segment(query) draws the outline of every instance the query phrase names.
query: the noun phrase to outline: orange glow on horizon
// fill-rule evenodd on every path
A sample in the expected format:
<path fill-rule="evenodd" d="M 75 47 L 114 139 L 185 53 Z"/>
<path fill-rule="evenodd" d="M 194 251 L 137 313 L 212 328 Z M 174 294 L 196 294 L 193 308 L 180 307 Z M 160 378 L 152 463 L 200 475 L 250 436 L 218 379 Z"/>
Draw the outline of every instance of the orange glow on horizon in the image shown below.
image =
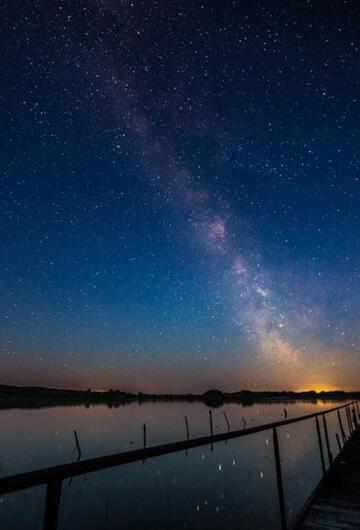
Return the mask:
<path fill-rule="evenodd" d="M 309 385 L 298 390 L 298 392 L 305 392 L 314 391 L 318 393 L 323 392 L 325 392 L 340 391 L 344 389 L 327 384 L 315 384 L 313 385 Z"/>

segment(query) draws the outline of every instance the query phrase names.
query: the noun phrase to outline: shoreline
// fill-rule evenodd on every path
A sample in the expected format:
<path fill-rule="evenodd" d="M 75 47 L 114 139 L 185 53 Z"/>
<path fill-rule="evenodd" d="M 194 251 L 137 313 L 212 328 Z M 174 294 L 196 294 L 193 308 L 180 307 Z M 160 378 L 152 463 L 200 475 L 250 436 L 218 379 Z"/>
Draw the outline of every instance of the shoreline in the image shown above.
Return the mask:
<path fill-rule="evenodd" d="M 211 408 L 216 408 L 231 403 L 238 403 L 247 406 L 251 406 L 256 403 L 270 404 L 275 402 L 290 403 L 297 401 L 311 402 L 342 401 L 355 398 L 360 398 L 360 392 L 347 392 L 343 391 L 325 392 L 260 391 L 254 392 L 246 390 L 230 393 L 226 393 L 219 390 L 210 390 L 201 394 L 151 394 L 141 393 L 135 394 L 114 390 L 110 390 L 106 392 L 58 389 L 43 387 L 31 387 L 0 385 L 0 409 L 25 408 L 40 408 L 60 406 L 85 406 L 106 405 L 111 408 L 125 406 L 134 402 L 140 404 L 162 402 L 182 402 L 191 403 L 200 402 Z"/>

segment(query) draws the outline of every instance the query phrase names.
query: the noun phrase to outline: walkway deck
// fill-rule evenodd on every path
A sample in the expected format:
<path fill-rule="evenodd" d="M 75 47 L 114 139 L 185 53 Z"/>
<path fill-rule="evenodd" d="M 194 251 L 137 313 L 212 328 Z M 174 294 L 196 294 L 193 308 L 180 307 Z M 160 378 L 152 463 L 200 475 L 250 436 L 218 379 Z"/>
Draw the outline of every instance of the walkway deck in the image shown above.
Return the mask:
<path fill-rule="evenodd" d="M 360 529 L 360 433 L 357 429 L 334 463 L 333 467 L 323 480 L 313 497 L 299 524 L 296 527 L 297 530 L 347 530 Z"/>

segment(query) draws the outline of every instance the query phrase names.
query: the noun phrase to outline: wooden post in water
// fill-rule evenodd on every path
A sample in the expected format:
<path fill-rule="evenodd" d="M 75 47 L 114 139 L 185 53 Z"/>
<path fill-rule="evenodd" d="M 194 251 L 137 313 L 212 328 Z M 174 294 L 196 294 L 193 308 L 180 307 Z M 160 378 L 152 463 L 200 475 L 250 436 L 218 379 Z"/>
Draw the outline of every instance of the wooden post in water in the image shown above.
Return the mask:
<path fill-rule="evenodd" d="M 323 422 L 325 437 L 326 444 L 329 464 L 330 468 L 333 462 L 333 457 L 330 449 L 330 445 L 329 440 L 327 426 L 325 414 L 323 414 Z"/>
<path fill-rule="evenodd" d="M 147 443 L 147 434 L 146 423 L 144 423 L 143 426 L 143 448 L 146 449 Z M 145 459 L 142 460 L 143 466 L 145 463 Z"/>
<path fill-rule="evenodd" d="M 225 409 L 223 412 L 227 426 L 228 431 L 230 431 L 230 425 Z"/>
<path fill-rule="evenodd" d="M 189 427 L 188 420 L 187 416 L 185 416 L 185 420 L 186 432 L 186 437 L 188 441 L 189 439 Z"/>
<path fill-rule="evenodd" d="M 213 424 L 212 411 L 210 408 L 209 413 L 210 431 L 210 435 L 212 438 L 213 434 Z M 211 441 L 210 451 L 211 450 L 212 452 L 214 447 L 213 445 L 213 441 Z"/>
<path fill-rule="evenodd" d="M 345 445 L 347 440 L 344 429 L 342 423 L 340 412 L 338 409 L 337 412 L 339 422 L 340 430 L 342 437 L 343 441 L 343 445 Z"/>
<path fill-rule="evenodd" d="M 74 435 L 75 439 L 76 446 L 78 454 L 78 460 L 80 460 L 82 455 L 81 450 L 81 449 L 78 436 L 76 430 L 73 430 Z"/>
<path fill-rule="evenodd" d="M 147 434 L 146 423 L 144 423 L 143 426 L 143 446 L 145 450 L 147 446 Z"/>
<path fill-rule="evenodd" d="M 282 530 L 286 530 L 287 528 L 286 512 L 283 485 L 281 469 L 281 465 L 279 449 L 278 439 L 276 427 L 273 427 L 273 441 L 275 461 L 278 492 L 279 504 L 281 527 Z"/>
<path fill-rule="evenodd" d="M 322 440 L 319 422 L 317 415 L 315 418 L 316 422 L 316 426 L 318 439 L 319 444 L 320 456 L 321 464 L 323 473 L 324 475 L 326 471 L 325 462 L 323 448 Z"/>
<path fill-rule="evenodd" d="M 185 420 L 186 432 L 186 436 L 188 442 L 190 437 L 189 432 L 189 428 L 188 419 L 186 415 L 185 416 Z M 188 455 L 188 449 L 186 449 L 185 452 L 185 456 L 187 459 Z"/>
<path fill-rule="evenodd" d="M 62 482 L 59 480 L 54 480 L 47 483 L 46 493 L 45 510 L 43 525 L 43 530 L 57 530 L 58 524 L 58 518 L 60 502 L 61 492 L 61 488 Z"/>

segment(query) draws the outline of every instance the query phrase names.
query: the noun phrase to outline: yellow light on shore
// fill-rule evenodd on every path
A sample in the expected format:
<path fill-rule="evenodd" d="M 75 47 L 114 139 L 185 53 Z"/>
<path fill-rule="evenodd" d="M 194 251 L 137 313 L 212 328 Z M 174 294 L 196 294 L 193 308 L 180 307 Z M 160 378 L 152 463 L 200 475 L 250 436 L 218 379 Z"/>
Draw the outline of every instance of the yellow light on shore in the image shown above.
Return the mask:
<path fill-rule="evenodd" d="M 301 392 L 305 392 L 314 391 L 318 393 L 323 392 L 329 392 L 342 390 L 342 389 L 326 384 L 311 384 L 297 391 Z"/>

